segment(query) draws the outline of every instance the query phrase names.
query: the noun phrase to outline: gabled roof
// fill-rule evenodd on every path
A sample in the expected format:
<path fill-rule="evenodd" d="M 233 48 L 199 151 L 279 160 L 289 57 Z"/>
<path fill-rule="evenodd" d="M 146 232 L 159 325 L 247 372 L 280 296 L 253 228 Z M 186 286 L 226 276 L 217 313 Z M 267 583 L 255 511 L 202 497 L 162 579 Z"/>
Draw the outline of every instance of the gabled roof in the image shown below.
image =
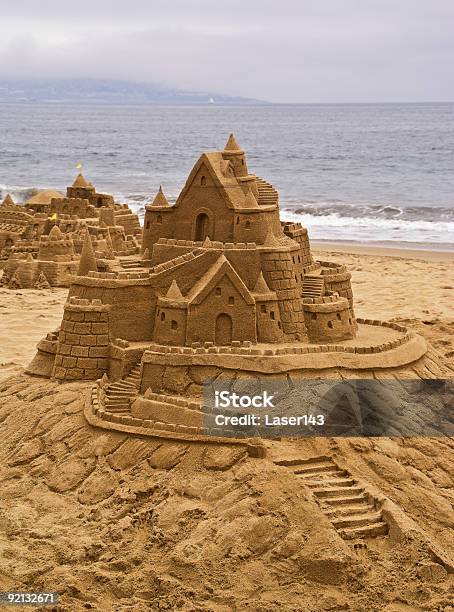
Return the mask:
<path fill-rule="evenodd" d="M 234 173 L 225 175 L 225 161 L 222 156 L 222 152 L 215 151 L 202 154 L 194 166 L 189 175 L 185 185 L 177 199 L 175 206 L 179 206 L 183 201 L 195 178 L 200 168 L 204 165 L 208 174 L 211 178 L 214 184 L 218 189 L 228 208 L 235 209 L 242 209 L 250 207 L 250 203 L 247 199 Z"/>
<path fill-rule="evenodd" d="M 207 296 L 215 287 L 224 276 L 227 276 L 247 304 L 251 305 L 255 303 L 254 299 L 246 286 L 230 263 L 224 255 L 220 255 L 216 261 L 194 285 L 188 293 L 187 298 L 190 304 L 201 304 Z"/>

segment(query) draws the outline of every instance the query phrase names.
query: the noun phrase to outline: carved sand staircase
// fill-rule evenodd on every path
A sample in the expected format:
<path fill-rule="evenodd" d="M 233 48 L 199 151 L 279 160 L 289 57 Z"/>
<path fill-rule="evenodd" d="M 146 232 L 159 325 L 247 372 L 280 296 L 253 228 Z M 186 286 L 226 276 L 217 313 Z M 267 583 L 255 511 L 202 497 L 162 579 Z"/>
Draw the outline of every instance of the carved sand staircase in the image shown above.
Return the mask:
<path fill-rule="evenodd" d="M 126 414 L 130 412 L 130 402 L 137 394 L 139 390 L 140 378 L 140 362 L 133 367 L 128 375 L 124 379 L 108 384 L 105 389 L 105 399 L 104 403 L 105 409 L 109 412 L 117 414 Z"/>
<path fill-rule="evenodd" d="M 303 279 L 302 298 L 314 298 L 323 297 L 325 290 L 323 277 L 319 275 L 314 275 L 306 274 Z"/>
<path fill-rule="evenodd" d="M 259 205 L 275 205 L 278 200 L 278 194 L 275 188 L 269 183 L 263 179 L 256 176 L 255 178 L 256 184 L 258 191 L 258 201 Z"/>
<path fill-rule="evenodd" d="M 289 467 L 296 476 L 310 489 L 322 511 L 326 515 L 343 539 L 371 538 L 388 534 L 388 526 L 376 501 L 356 480 L 352 478 L 349 472 L 340 468 L 330 457 L 321 456 L 308 459 L 275 461 L 277 464 Z"/>
<path fill-rule="evenodd" d="M 142 270 L 141 261 L 140 259 L 124 259 L 120 258 L 119 261 L 120 266 L 125 270 L 140 269 Z"/>

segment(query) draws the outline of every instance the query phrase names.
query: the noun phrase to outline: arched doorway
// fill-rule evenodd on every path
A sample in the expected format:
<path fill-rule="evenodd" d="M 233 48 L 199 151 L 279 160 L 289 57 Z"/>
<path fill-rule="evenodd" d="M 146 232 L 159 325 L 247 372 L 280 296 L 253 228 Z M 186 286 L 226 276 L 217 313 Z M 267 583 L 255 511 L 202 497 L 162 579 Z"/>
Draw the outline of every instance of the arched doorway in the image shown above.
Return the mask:
<path fill-rule="evenodd" d="M 230 345 L 232 341 L 232 330 L 233 326 L 231 317 L 224 313 L 218 315 L 215 326 L 215 345 L 220 346 Z"/>
<path fill-rule="evenodd" d="M 208 223 L 209 219 L 207 213 L 201 213 L 196 217 L 195 232 L 195 241 L 204 241 L 207 236 L 208 228 Z"/>

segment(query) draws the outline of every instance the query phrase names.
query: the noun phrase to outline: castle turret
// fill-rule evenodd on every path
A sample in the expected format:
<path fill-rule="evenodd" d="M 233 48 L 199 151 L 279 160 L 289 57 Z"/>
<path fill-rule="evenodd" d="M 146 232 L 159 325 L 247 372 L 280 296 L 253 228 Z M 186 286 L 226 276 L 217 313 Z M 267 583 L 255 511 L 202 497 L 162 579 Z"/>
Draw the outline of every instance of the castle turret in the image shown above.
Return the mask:
<path fill-rule="evenodd" d="M 154 244 L 161 238 L 173 238 L 174 226 L 174 219 L 172 215 L 173 207 L 169 203 L 162 189 L 161 185 L 158 191 L 152 202 L 146 206 L 146 210 L 145 214 L 142 244 L 142 253 L 147 249 L 152 252 Z"/>
<path fill-rule="evenodd" d="M 252 293 L 256 303 L 257 342 L 270 343 L 282 342 L 284 337 L 280 315 L 278 300 L 276 293 L 270 290 L 263 276 L 261 271 L 258 278 Z"/>
<path fill-rule="evenodd" d="M 58 342 L 52 376 L 59 380 L 77 380 L 98 379 L 108 370 L 109 342 L 109 325 L 108 314 L 110 305 L 103 305 L 99 299 L 88 300 L 72 297 L 65 303 L 63 319 L 58 338 Z"/>
<path fill-rule="evenodd" d="M 188 301 L 182 294 L 175 279 L 174 278 L 165 296 L 159 297 L 157 301 L 156 316 L 154 331 L 154 340 L 159 343 L 165 343 L 173 345 L 185 345 L 186 332 Z"/>
<path fill-rule="evenodd" d="M 244 150 L 241 149 L 237 142 L 233 133 L 231 133 L 226 144 L 224 149 L 222 153 L 222 157 L 226 160 L 230 161 L 233 167 L 235 175 L 238 177 L 244 177 L 248 176 L 248 171 L 245 156 Z"/>
<path fill-rule="evenodd" d="M 67 188 L 67 198 L 78 198 L 91 200 L 93 195 L 95 192 L 95 188 L 90 182 L 86 180 L 82 173 L 79 173 L 71 186 Z"/>

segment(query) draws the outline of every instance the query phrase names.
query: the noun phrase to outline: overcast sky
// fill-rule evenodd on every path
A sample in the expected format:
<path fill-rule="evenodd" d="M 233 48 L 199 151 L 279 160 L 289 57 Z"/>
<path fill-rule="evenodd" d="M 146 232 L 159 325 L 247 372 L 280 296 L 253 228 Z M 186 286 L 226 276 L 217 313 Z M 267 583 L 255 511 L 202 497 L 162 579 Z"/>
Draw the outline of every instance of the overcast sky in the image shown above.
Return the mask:
<path fill-rule="evenodd" d="M 68 77 L 125 79 L 199 91 L 210 91 L 282 102 L 330 102 L 454 100 L 454 0 L 118 0 L 0 0 L 0 77 Z"/>

